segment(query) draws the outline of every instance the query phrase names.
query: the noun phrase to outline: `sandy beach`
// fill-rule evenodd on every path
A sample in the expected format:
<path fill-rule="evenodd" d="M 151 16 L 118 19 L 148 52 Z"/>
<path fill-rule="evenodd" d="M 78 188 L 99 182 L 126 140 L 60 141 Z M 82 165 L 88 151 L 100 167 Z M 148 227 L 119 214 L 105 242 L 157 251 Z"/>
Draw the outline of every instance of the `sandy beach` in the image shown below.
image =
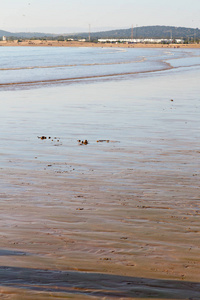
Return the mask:
<path fill-rule="evenodd" d="M 20 42 L 17 40 L 13 41 L 0 41 L 0 46 L 6 46 L 10 47 L 17 46 L 30 46 L 35 47 L 33 46 L 52 47 L 102 47 L 109 48 L 107 47 L 126 48 L 181 48 L 185 49 L 190 48 L 200 48 L 200 44 L 194 43 L 196 44 L 148 44 L 138 43 L 134 44 L 114 43 L 95 43 L 89 42 L 67 41 L 54 41 L 48 40 L 44 41 L 40 40 L 23 40 Z"/>
<path fill-rule="evenodd" d="M 0 216 L 0 298 L 16 300 L 79 299 L 200 299 L 200 249 L 199 238 L 200 194 L 199 101 L 199 67 L 181 69 L 167 70 L 143 75 L 104 81 L 89 81 L 57 86 L 52 86 L 1 91 L 1 105 L 0 118 L 1 122 L 0 183 Z M 52 42 L 52 46 L 66 46 L 70 44 Z M 88 139 L 87 146 L 76 141 L 80 139 Z M 131 45 L 104 45 L 116 47 L 128 47 Z M 192 45 L 179 45 L 185 47 Z"/>

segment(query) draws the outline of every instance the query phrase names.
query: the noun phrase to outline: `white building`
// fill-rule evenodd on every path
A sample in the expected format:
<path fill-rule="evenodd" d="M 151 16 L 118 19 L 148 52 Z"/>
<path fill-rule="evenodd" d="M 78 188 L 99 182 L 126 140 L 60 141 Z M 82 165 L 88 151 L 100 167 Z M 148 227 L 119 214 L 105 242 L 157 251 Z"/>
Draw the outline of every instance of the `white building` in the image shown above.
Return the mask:
<path fill-rule="evenodd" d="M 171 43 L 174 41 L 171 39 L 149 39 L 145 38 L 147 39 L 98 39 L 98 42 L 103 43 L 107 43 L 105 42 L 112 43 Z M 180 39 L 175 39 L 175 43 L 181 43 L 184 41 Z"/>
<path fill-rule="evenodd" d="M 5 41 L 7 40 L 6 36 L 3 36 L 2 40 Z"/>

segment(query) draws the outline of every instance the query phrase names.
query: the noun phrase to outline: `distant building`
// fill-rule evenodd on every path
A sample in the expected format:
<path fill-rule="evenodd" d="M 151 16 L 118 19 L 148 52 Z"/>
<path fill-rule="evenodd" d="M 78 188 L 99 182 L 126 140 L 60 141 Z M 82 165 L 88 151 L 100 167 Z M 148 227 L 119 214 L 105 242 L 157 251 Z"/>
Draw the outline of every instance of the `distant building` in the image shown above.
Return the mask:
<path fill-rule="evenodd" d="M 145 38 L 147 39 L 98 39 L 98 42 L 103 43 L 108 43 L 106 42 L 111 43 L 171 43 L 174 41 L 171 39 L 149 39 Z M 175 39 L 175 43 L 181 43 L 184 41 L 181 39 Z"/>
<path fill-rule="evenodd" d="M 7 40 L 6 36 L 3 36 L 2 40 L 5 41 Z"/>

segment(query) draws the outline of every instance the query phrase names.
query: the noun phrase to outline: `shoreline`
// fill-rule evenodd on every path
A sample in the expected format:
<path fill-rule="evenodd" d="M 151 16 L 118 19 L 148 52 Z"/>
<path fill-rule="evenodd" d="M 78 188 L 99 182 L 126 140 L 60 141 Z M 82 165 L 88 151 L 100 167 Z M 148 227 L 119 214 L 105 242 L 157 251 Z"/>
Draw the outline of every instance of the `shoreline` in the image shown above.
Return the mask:
<path fill-rule="evenodd" d="M 0 88 L 3 87 L 22 86 L 37 84 L 41 85 L 58 83 L 78 81 L 87 80 L 94 80 L 110 78 L 122 76 L 126 76 L 139 74 L 143 74 L 159 72 L 166 71 L 174 68 L 169 66 L 167 69 L 167 67 L 162 69 L 149 70 L 138 72 L 118 73 L 110 74 L 98 75 L 94 75 L 82 77 L 63 78 L 57 79 L 52 79 L 36 81 L 30 81 L 14 82 L 4 83 L 0 83 Z"/>
<path fill-rule="evenodd" d="M 17 46 L 40 47 L 88 47 L 113 48 L 165 48 L 177 48 L 186 49 L 195 48 L 199 49 L 200 48 L 200 44 L 144 44 L 140 43 L 134 44 L 124 44 L 100 43 L 86 42 L 70 41 L 54 41 L 46 40 L 48 41 L 36 40 L 27 40 L 20 42 L 19 43 L 16 39 L 15 41 L 0 41 L 0 47 L 13 47 Z"/>

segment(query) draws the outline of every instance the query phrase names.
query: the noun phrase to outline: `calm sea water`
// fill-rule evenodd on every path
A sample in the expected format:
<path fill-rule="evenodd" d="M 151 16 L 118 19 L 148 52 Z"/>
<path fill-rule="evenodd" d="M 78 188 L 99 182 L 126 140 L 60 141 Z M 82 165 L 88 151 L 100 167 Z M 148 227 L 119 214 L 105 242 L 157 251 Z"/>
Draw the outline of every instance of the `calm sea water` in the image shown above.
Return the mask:
<path fill-rule="evenodd" d="M 57 47 L 53 48 L 45 47 L 0 47 L 0 88 L 2 88 L 2 84 L 13 84 L 37 82 L 53 82 L 73 79 L 85 79 L 88 77 L 115 76 L 121 74 L 136 74 L 168 69 L 170 65 L 174 67 L 200 65 L 200 50 L 164 49 L 139 49 L 95 48 L 65 48 Z"/>
<path fill-rule="evenodd" d="M 199 93 L 200 63 L 200 50 L 164 49 L 123 49 L 79 48 L 2 48 L 0 50 L 0 83 L 15 83 L 83 77 L 85 80 L 73 80 L 72 84 L 67 81 L 63 83 L 50 84 L 44 86 L 39 82 L 35 85 L 28 84 L 27 86 L 15 84 L 13 89 L 9 90 L 9 86 L 0 85 L 0 123 L 1 127 L 0 136 L 0 165 L 2 174 L 9 168 L 17 170 L 35 170 L 55 172 L 68 172 L 76 177 L 75 169 L 86 171 L 89 165 L 93 169 L 102 168 L 106 174 L 110 172 L 117 172 L 125 168 L 151 168 L 161 170 L 167 169 L 174 170 L 178 168 L 191 171 L 198 169 L 199 159 L 190 161 L 189 150 L 198 155 L 200 135 L 200 102 Z M 110 74 L 134 73 L 129 75 L 109 77 L 104 80 L 96 78 L 92 82 L 84 77 Z M 77 139 L 89 139 L 89 146 L 78 146 Z M 107 139 L 115 142 L 105 143 L 97 143 L 97 139 Z M 42 141 L 37 137 L 43 135 L 53 138 Z M 143 72 L 152 70 L 156 72 Z"/>

